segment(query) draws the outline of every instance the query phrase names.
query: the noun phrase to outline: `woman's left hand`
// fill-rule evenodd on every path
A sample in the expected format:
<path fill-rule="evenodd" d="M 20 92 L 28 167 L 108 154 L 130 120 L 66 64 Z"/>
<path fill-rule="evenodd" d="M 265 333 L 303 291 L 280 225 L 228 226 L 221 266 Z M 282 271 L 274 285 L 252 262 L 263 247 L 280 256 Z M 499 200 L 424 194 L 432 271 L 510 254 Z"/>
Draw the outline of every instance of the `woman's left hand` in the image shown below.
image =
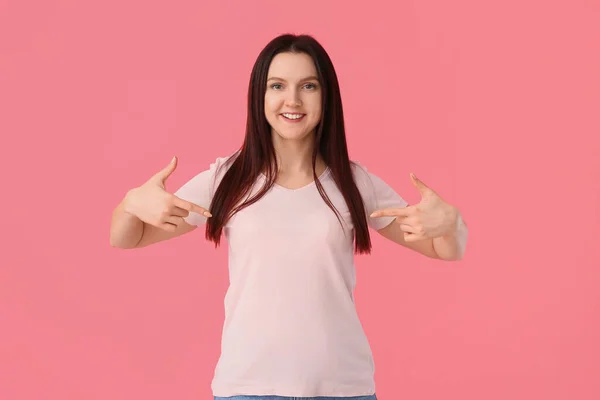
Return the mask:
<path fill-rule="evenodd" d="M 399 223 L 401 230 L 405 232 L 404 237 L 406 241 L 415 241 L 439 237 L 453 233 L 457 228 L 459 213 L 458 209 L 444 201 L 435 191 L 427 186 L 412 173 L 411 178 L 412 182 L 421 194 L 421 200 L 418 204 L 401 208 L 391 208 L 379 210 L 372 213 L 371 217 L 393 216 L 397 217 L 394 223 Z"/>

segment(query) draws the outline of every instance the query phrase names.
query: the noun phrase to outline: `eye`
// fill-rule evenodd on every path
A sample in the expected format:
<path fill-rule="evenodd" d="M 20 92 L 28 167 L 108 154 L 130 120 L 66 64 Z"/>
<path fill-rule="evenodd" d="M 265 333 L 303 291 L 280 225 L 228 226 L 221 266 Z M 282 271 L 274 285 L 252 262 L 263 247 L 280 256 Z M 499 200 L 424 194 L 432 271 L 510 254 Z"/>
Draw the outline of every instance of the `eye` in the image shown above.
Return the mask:
<path fill-rule="evenodd" d="M 311 90 L 315 90 L 317 87 L 317 85 L 313 83 L 308 83 L 304 86 L 308 89 Z"/>
<path fill-rule="evenodd" d="M 275 90 L 279 90 L 280 89 L 282 85 L 279 83 L 275 83 L 271 85 L 270 84 L 270 88 Z"/>

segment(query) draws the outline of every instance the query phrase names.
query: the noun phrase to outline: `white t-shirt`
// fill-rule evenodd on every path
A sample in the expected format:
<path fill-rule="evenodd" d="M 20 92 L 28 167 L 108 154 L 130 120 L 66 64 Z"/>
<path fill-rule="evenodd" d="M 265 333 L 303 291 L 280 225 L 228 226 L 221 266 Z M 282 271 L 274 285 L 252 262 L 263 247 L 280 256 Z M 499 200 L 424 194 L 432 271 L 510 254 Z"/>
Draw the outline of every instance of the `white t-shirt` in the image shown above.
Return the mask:
<path fill-rule="evenodd" d="M 229 272 L 230 284 L 224 300 L 225 312 L 220 358 L 215 369 L 212 390 L 214 396 L 255 395 L 271 395 L 303 397 L 320 396 L 359 396 L 375 394 L 374 365 L 371 350 L 356 311 L 354 302 L 355 272 L 351 217 L 342 195 L 327 169 L 319 178 L 332 203 L 342 215 L 345 226 L 343 230 L 334 213 L 321 197 L 314 182 L 299 189 L 291 190 L 276 184 L 257 202 L 235 214 L 223 229 L 229 246 Z M 356 162 L 353 166 L 354 177 L 365 204 L 368 225 L 376 231 L 393 222 L 394 217 L 370 218 L 369 214 L 378 209 L 407 206 L 407 202 L 383 181 Z M 224 164 L 228 157 L 222 157 L 183 185 L 175 195 L 209 209 L 213 195 L 227 168 Z M 207 217 L 192 212 L 185 220 L 191 225 L 204 225 Z M 255 184 L 252 194 L 261 188 L 266 179 L 262 174 Z"/>

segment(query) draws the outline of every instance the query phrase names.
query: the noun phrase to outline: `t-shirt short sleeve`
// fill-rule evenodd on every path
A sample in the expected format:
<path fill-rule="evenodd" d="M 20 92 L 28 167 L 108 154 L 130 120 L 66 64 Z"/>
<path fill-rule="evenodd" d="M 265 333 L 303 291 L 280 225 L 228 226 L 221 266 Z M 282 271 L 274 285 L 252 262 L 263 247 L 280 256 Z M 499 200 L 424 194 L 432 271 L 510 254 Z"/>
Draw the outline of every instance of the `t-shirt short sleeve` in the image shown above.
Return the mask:
<path fill-rule="evenodd" d="M 227 169 L 231 164 L 228 160 L 231 156 L 220 157 L 210 164 L 209 168 L 197 174 L 181 186 L 174 194 L 176 196 L 182 199 L 196 204 L 208 210 L 215 192 Z M 207 217 L 191 211 L 188 216 L 183 219 L 188 223 L 197 227 L 207 222 Z"/>
<path fill-rule="evenodd" d="M 367 168 L 354 160 L 352 165 L 356 184 L 362 196 L 366 212 L 367 221 L 369 226 L 376 230 L 382 229 L 394 221 L 395 217 L 381 217 L 373 218 L 369 215 L 375 211 L 387 208 L 404 208 L 409 204 L 387 184 L 384 180 L 372 173 L 368 172 Z"/>

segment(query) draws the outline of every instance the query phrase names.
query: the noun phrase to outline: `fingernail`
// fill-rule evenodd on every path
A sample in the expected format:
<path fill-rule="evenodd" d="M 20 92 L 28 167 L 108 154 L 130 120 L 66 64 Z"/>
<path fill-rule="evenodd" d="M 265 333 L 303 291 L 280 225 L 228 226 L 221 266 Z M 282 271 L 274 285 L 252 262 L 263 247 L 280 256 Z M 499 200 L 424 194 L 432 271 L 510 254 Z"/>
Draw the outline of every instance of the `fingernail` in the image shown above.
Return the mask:
<path fill-rule="evenodd" d="M 375 217 L 379 214 L 377 212 L 373 212 L 370 216 L 371 217 Z"/>
<path fill-rule="evenodd" d="M 203 213 L 206 217 L 212 217 L 212 214 L 207 211 Z"/>

